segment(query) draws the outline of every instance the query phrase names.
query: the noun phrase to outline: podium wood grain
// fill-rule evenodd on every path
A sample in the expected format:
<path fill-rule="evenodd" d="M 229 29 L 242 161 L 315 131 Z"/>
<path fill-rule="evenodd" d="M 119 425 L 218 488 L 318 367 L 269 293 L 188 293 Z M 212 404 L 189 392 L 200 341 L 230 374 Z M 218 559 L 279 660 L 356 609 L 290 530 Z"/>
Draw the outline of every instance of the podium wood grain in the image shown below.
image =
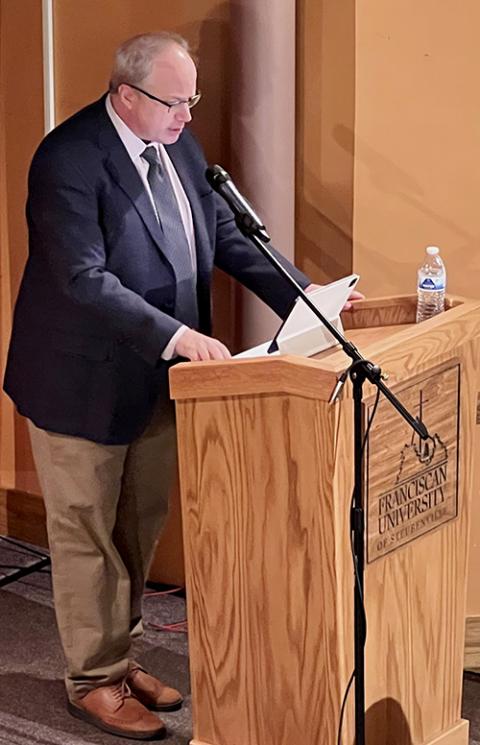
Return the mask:
<path fill-rule="evenodd" d="M 329 407 L 327 401 L 337 375 L 349 364 L 342 352 L 330 350 L 310 360 L 293 357 L 225 363 L 191 363 L 171 370 L 172 394 L 176 397 L 187 579 L 194 732 L 194 745 L 335 745 L 342 697 L 353 667 L 352 566 L 349 544 L 349 506 L 353 480 L 353 402 L 347 385 L 341 402 Z M 459 517 L 365 567 L 365 600 L 368 623 L 366 654 L 366 720 L 368 745 L 468 745 L 468 724 L 460 719 L 469 502 L 474 485 L 470 454 L 475 432 L 480 323 L 480 303 L 458 301 L 446 314 L 419 326 L 411 326 L 411 302 L 387 303 L 388 328 L 372 333 L 372 329 L 352 328 L 349 335 L 368 357 L 390 371 L 392 384 L 457 358 L 461 365 L 459 492 Z M 353 695 L 347 707 L 343 742 L 354 745 Z M 378 330 L 382 315 L 371 300 L 360 311 L 367 323 L 369 303 Z"/>

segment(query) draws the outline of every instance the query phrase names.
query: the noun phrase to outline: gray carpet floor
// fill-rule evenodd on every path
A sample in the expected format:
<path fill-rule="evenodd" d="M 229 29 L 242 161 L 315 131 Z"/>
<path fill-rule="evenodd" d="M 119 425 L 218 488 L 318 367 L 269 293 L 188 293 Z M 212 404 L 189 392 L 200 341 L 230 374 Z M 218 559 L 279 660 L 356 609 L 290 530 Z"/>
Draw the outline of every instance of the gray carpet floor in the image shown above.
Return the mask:
<path fill-rule="evenodd" d="M 49 569 L 25 576 L 0 590 L 0 745 L 120 745 L 135 741 L 106 734 L 70 716 L 66 710 L 63 680 L 63 661 L 54 616 Z M 173 623 L 185 620 L 185 601 L 174 594 L 144 600 L 146 631 L 135 652 L 136 659 L 152 672 L 181 690 L 185 697 L 185 704 L 181 711 L 162 715 L 170 734 L 164 745 L 187 745 L 191 738 L 191 704 L 189 684 L 187 634 L 161 631 L 153 626 Z M 480 675 L 465 673 L 464 681 L 463 714 L 470 722 L 470 745 L 480 745 Z M 36 557 L 29 554 L 27 545 L 16 547 L 0 538 L 0 577 L 13 571 L 15 567 L 31 564 Z"/>
<path fill-rule="evenodd" d="M 104 733 L 71 716 L 65 709 L 65 691 L 62 677 L 64 664 L 55 621 L 49 570 L 28 575 L 0 590 L 0 745 L 122 745 L 133 740 Z M 187 639 L 187 634 L 159 631 L 148 624 L 164 625 L 185 620 L 185 602 L 181 597 L 167 595 L 144 600 L 144 612 L 146 627 L 144 637 L 136 646 L 135 658 L 149 670 L 180 690 L 185 697 L 185 704 L 180 711 L 161 715 L 167 726 L 169 735 L 165 745 L 188 745 L 192 735 Z M 9 573 L 16 567 L 31 563 L 36 558 L 28 554 L 25 545 L 16 550 L 12 545 L 0 540 L 0 575 Z"/>

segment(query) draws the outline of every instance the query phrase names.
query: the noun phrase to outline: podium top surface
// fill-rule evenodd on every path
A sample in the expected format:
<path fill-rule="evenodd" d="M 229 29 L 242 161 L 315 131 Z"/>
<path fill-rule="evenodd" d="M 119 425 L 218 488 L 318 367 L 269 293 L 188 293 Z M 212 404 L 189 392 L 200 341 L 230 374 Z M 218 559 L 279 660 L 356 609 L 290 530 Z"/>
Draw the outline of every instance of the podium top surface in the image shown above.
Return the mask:
<path fill-rule="evenodd" d="M 416 295 L 406 295 L 384 298 L 376 298 L 355 302 L 352 311 L 341 314 L 346 336 L 356 346 L 363 357 L 380 366 L 389 376 L 389 386 L 437 363 L 443 354 L 443 360 L 454 355 L 455 346 L 480 335 L 480 301 L 448 296 L 446 303 L 446 311 L 420 324 L 415 323 Z M 170 370 L 170 395 L 174 400 L 217 398 L 240 395 L 285 393 L 321 400 L 328 400 L 339 376 L 351 363 L 339 345 L 310 358 L 291 355 L 236 360 L 180 363 Z M 344 395 L 351 395 L 348 386 Z"/>

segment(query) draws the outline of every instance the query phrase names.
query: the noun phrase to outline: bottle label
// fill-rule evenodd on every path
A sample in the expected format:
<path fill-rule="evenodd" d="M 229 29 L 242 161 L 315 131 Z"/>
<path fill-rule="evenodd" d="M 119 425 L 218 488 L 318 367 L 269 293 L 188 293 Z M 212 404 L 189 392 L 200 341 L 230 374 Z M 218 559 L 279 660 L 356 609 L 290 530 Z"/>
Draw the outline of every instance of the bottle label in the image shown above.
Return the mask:
<path fill-rule="evenodd" d="M 445 289 L 445 281 L 443 277 L 426 277 L 422 279 L 419 285 L 419 289 L 426 291 L 441 291 Z"/>

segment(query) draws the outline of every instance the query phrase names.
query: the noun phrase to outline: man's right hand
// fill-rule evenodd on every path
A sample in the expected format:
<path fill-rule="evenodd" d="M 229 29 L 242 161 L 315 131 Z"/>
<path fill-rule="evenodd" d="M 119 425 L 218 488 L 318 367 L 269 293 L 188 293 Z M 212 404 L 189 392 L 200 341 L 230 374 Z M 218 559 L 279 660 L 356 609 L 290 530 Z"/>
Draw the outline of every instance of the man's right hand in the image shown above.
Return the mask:
<path fill-rule="evenodd" d="M 175 346 L 175 355 L 181 356 L 192 361 L 217 360 L 223 360 L 230 359 L 231 355 L 227 347 L 218 340 L 200 333 L 192 329 L 188 329 L 180 337 Z"/>

